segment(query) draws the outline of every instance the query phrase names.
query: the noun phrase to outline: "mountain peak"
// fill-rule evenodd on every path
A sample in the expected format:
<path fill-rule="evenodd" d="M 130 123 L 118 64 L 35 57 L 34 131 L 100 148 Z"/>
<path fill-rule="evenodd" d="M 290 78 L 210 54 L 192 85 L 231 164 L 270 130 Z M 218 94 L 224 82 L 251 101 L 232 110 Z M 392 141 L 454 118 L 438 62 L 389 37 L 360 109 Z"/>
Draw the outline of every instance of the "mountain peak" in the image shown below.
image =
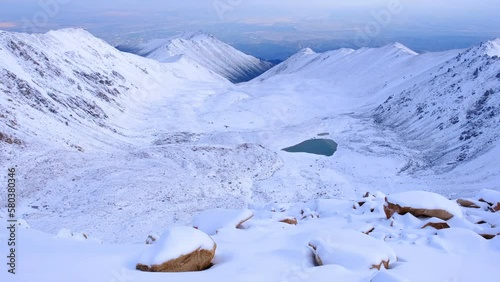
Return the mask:
<path fill-rule="evenodd" d="M 201 30 L 197 30 L 199 31 L 191 32 L 184 32 L 178 36 L 173 37 L 172 39 L 182 39 L 186 40 L 203 39 L 209 39 L 207 38 L 213 39 L 217 39 L 212 35 L 207 33 Z"/>
<path fill-rule="evenodd" d="M 80 27 L 76 27 L 78 28 L 66 28 L 48 31 L 46 34 L 49 35 L 57 35 L 61 34 L 68 35 L 77 35 L 81 36 L 82 35 L 87 36 L 91 35 L 89 36 L 95 37 L 85 29 Z"/>
<path fill-rule="evenodd" d="M 418 55 L 418 53 L 409 48 L 403 44 L 398 42 L 396 42 L 394 43 L 387 46 L 385 46 L 394 49 L 396 49 L 402 52 L 412 55 Z"/>
<path fill-rule="evenodd" d="M 316 54 L 316 52 L 310 48 L 308 47 L 306 48 L 304 48 L 300 51 L 299 52 L 300 54 L 309 55 Z"/>
<path fill-rule="evenodd" d="M 219 40 L 215 37 L 202 31 L 186 32 L 167 40 L 161 39 L 151 41 L 141 45 L 137 54 L 162 62 L 169 62 L 176 58 L 182 57 L 189 61 L 212 71 L 222 76 L 235 83 L 247 81 L 261 74 L 271 68 L 272 64 L 246 54 Z"/>
<path fill-rule="evenodd" d="M 485 43 L 485 53 L 489 56 L 491 57 L 496 56 L 500 56 L 500 38 L 496 38 L 496 39 L 489 41 Z"/>

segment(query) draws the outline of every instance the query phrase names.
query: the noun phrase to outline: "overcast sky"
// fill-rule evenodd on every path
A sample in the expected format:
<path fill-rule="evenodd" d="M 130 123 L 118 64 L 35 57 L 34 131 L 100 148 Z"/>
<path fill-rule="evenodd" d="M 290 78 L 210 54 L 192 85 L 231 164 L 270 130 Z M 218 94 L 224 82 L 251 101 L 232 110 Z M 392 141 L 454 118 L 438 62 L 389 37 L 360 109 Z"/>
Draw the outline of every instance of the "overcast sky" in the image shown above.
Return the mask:
<path fill-rule="evenodd" d="M 471 44 L 483 39 L 500 37 L 499 0 L 354 0 L 344 1 L 322 0 L 186 0 L 177 1 L 155 0 L 0 0 L 0 29 L 13 31 L 42 32 L 52 29 L 67 27 L 84 27 L 96 35 L 113 43 L 123 40 L 145 39 L 166 36 L 183 31 L 204 30 L 232 43 L 241 46 L 256 44 L 283 42 L 325 42 L 334 41 L 347 47 L 355 47 L 359 45 L 375 45 L 390 41 L 405 41 L 422 49 L 437 49 Z M 424 45 L 430 38 L 450 37 L 448 45 L 444 44 Z M 297 48 L 309 43 L 300 43 Z"/>

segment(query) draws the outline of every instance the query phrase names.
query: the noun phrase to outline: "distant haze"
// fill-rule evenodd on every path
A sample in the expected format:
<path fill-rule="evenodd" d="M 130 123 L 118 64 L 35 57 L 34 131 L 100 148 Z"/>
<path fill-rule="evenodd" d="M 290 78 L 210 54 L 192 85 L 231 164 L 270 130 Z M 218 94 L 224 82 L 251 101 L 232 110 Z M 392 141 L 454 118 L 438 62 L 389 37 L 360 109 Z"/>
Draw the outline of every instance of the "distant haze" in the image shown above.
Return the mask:
<path fill-rule="evenodd" d="M 343 1 L 319 0 L 301 1 L 297 0 L 279 1 L 249 0 L 192 0 L 174 1 L 144 0 L 138 1 L 122 0 L 2 0 L 0 15 L 0 29 L 11 31 L 40 32 L 65 27 L 83 27 L 114 45 L 131 45 L 154 38 L 172 36 L 184 31 L 203 30 L 248 53 L 266 59 L 282 59 L 304 47 L 310 47 L 318 51 L 346 47 L 378 46 L 398 41 L 418 51 L 432 51 L 467 47 L 489 39 L 500 37 L 500 20 L 497 0 L 466 1 L 462 0 L 363 0 Z"/>

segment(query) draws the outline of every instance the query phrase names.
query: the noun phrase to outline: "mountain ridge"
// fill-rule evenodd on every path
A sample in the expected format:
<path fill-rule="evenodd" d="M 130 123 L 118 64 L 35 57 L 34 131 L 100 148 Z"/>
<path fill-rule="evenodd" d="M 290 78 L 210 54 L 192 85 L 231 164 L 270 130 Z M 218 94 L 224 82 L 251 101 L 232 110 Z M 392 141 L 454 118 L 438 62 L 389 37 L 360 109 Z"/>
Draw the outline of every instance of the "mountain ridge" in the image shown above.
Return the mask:
<path fill-rule="evenodd" d="M 176 57 L 183 57 L 201 66 L 211 70 L 226 78 L 234 83 L 244 82 L 250 80 L 271 68 L 272 64 L 244 53 L 221 41 L 211 35 L 199 31 L 192 33 L 184 33 L 180 35 L 166 39 L 157 39 L 141 45 L 137 47 L 135 53 L 142 56 L 154 59 L 161 62 L 167 62 Z"/>

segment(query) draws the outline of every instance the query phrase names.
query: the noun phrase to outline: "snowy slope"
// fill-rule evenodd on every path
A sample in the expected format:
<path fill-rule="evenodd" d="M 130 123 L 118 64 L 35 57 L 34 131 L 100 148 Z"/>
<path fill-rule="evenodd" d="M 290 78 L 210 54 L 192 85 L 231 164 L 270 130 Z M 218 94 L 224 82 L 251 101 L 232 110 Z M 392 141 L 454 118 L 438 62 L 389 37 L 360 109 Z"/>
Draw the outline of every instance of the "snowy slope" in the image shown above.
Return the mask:
<path fill-rule="evenodd" d="M 268 71 L 259 77 L 261 81 L 265 79 L 276 75 L 283 74 L 289 74 L 293 73 L 298 72 L 304 69 L 319 62 L 323 62 L 328 59 L 328 64 L 332 64 L 335 59 L 340 58 L 355 51 L 351 49 L 341 49 L 320 54 L 314 52 L 311 48 L 306 48 L 293 55 L 283 62 L 276 66 L 272 68 Z"/>
<path fill-rule="evenodd" d="M 184 79 L 199 81 L 212 81 L 224 83 L 222 78 L 183 60 L 170 64 L 162 64 L 135 56 L 120 52 L 82 29 L 67 29 L 36 35 L 0 32 L 0 88 L 1 130 L 6 135 L 24 142 L 27 136 L 37 136 L 39 141 L 50 143 L 59 142 L 78 150 L 85 144 L 75 144 L 78 142 L 95 141 L 97 136 L 124 134 L 117 120 L 131 111 L 145 99 L 151 99 L 150 93 L 143 93 L 158 87 L 159 81 L 174 86 Z M 100 138 L 99 147 L 108 142 Z M 92 148 L 96 144 L 87 144 Z"/>
<path fill-rule="evenodd" d="M 420 163 L 413 164 L 412 169 L 426 167 L 435 169 L 439 171 L 449 170 L 462 163 L 470 160 L 498 145 L 500 138 L 500 129 L 498 125 L 500 121 L 500 60 L 497 55 L 499 50 L 498 39 L 469 49 L 462 52 L 412 81 L 412 84 L 388 97 L 386 101 L 375 110 L 376 121 L 382 125 L 389 127 L 400 133 L 407 142 L 421 150 Z"/>
<path fill-rule="evenodd" d="M 141 46 L 137 54 L 163 62 L 168 62 L 183 57 L 199 65 L 215 72 L 235 83 L 250 80 L 271 68 L 272 64 L 243 53 L 227 44 L 224 43 L 212 36 L 201 32 L 184 34 L 167 40 L 154 40 Z"/>
<path fill-rule="evenodd" d="M 0 33 L 0 72 L 2 76 L 0 83 L 0 148 L 2 169 L 15 164 L 20 164 L 20 177 L 26 179 L 18 186 L 18 195 L 24 216 L 36 227 L 55 233 L 63 226 L 79 230 L 88 230 L 112 241 L 141 239 L 132 229 L 113 235 L 125 223 L 146 229 L 152 228 L 148 219 L 163 220 L 165 225 L 184 220 L 196 211 L 222 204 L 236 208 L 247 203 L 250 197 L 253 180 L 270 175 L 276 168 L 277 154 L 255 144 L 239 143 L 223 146 L 216 143 L 197 142 L 203 135 L 203 127 L 197 123 L 197 112 L 205 100 L 221 89 L 228 89 L 232 84 L 222 77 L 183 59 L 168 63 L 162 63 L 119 51 L 81 29 L 68 29 L 33 35 L 4 32 Z M 104 215 L 109 215 L 110 222 L 100 221 Z M 1 193 L 0 198 L 4 202 L 6 194 Z"/>

